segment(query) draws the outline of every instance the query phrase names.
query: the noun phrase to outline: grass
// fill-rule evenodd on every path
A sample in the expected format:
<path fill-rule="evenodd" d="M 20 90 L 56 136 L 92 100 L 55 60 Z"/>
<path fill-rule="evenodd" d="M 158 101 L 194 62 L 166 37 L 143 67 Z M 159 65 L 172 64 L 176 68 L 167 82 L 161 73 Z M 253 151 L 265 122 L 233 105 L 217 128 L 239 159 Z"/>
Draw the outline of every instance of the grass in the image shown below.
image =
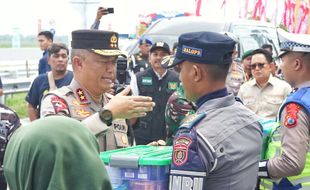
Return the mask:
<path fill-rule="evenodd" d="M 28 117 L 27 108 L 27 104 L 25 100 L 26 94 L 27 93 L 17 93 L 19 94 L 15 94 L 9 95 L 6 97 L 5 104 L 9 107 L 16 111 L 18 115 L 20 118 L 24 118 Z"/>

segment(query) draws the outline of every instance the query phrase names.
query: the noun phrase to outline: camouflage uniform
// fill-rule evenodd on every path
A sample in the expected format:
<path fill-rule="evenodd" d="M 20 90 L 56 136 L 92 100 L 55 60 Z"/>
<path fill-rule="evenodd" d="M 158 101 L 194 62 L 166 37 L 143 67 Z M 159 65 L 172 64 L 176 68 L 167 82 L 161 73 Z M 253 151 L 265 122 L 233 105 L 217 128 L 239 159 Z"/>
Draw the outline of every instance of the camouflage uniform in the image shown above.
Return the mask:
<path fill-rule="evenodd" d="M 172 145 L 172 140 L 178 128 L 181 124 L 182 120 L 187 116 L 195 113 L 195 106 L 185 98 L 183 86 L 181 84 L 177 89 L 170 97 L 168 100 L 165 111 L 165 118 L 167 130 L 167 145 Z"/>

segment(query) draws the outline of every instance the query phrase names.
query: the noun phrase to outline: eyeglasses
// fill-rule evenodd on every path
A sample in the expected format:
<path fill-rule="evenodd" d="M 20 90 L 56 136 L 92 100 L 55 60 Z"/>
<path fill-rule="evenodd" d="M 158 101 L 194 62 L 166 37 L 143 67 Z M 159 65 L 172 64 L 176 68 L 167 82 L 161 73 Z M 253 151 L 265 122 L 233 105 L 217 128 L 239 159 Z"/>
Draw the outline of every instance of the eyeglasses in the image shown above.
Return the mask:
<path fill-rule="evenodd" d="M 255 64 L 251 64 L 250 67 L 252 70 L 256 69 L 257 66 L 259 69 L 265 68 L 264 67 L 266 63 L 257 63 Z"/>

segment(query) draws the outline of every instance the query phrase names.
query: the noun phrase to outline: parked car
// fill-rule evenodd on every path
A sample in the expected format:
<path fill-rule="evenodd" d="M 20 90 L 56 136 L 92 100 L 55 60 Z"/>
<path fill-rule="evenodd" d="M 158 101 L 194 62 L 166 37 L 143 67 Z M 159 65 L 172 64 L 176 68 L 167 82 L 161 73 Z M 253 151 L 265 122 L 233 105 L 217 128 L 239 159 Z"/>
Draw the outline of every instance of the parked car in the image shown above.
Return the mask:
<path fill-rule="evenodd" d="M 274 50 L 274 56 L 278 55 L 279 47 L 278 38 L 277 34 L 276 27 L 269 23 L 257 21 L 249 20 L 225 21 L 211 21 L 203 17 L 191 16 L 186 17 L 180 17 L 160 19 L 152 25 L 145 31 L 143 35 L 150 37 L 154 42 L 159 41 L 163 41 L 168 43 L 171 49 L 173 44 L 178 41 L 179 35 L 189 32 L 207 31 L 220 32 L 230 32 L 236 35 L 239 39 L 241 45 L 239 48 L 239 57 L 241 57 L 244 52 L 251 49 L 256 49 L 267 43 L 272 45 Z M 129 56 L 139 51 L 137 42 L 129 51 Z"/>

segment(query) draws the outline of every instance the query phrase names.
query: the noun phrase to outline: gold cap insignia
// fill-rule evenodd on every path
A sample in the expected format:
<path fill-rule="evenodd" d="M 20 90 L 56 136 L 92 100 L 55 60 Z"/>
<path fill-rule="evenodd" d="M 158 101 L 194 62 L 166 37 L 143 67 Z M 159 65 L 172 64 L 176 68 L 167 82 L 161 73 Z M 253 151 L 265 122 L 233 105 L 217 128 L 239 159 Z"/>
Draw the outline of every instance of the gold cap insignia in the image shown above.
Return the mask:
<path fill-rule="evenodd" d="M 111 42 L 110 46 L 113 48 L 117 48 L 117 40 L 118 40 L 115 34 L 113 34 L 110 40 L 110 44 Z"/>

